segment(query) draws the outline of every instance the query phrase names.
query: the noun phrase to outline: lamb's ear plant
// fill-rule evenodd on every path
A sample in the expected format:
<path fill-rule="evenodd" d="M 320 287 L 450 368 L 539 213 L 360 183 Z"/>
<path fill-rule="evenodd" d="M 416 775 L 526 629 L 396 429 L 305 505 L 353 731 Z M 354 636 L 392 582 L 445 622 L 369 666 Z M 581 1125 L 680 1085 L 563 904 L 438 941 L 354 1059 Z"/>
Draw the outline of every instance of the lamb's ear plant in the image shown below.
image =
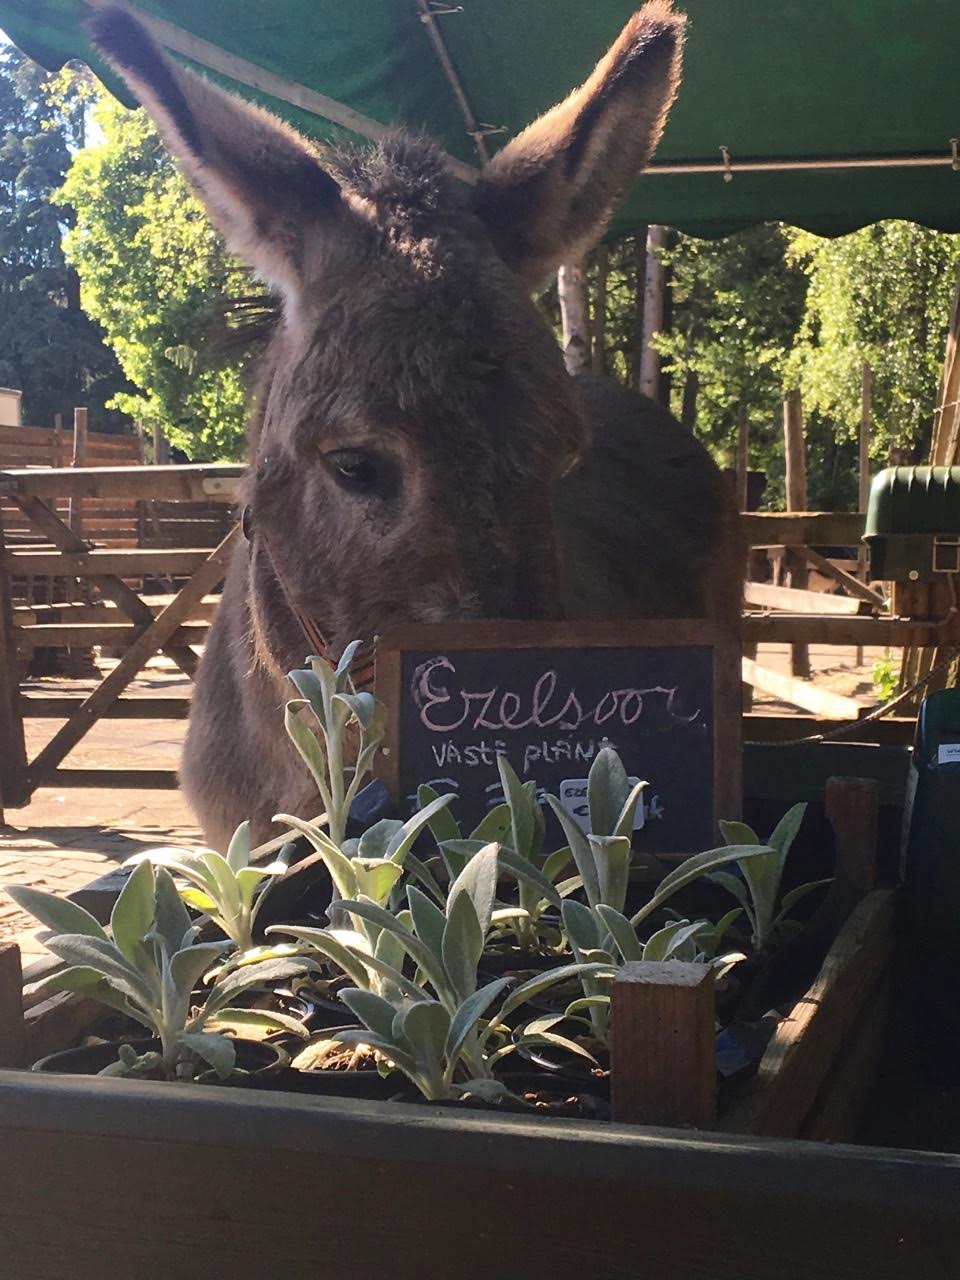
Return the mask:
<path fill-rule="evenodd" d="M 241 955 L 254 949 L 253 931 L 257 915 L 271 886 L 288 868 L 293 849 L 293 844 L 285 844 L 271 864 L 255 866 L 250 864 L 251 841 L 249 823 L 244 822 L 237 829 L 224 856 L 210 849 L 190 850 L 168 847 L 149 850 L 128 859 L 125 865 L 135 866 L 145 861 L 164 867 L 190 883 L 179 887 L 180 896 L 189 907 L 206 914 L 235 944 Z"/>
<path fill-rule="evenodd" d="M 429 824 L 451 880 L 457 876 L 472 857 L 490 841 L 500 844 L 500 868 L 503 878 L 517 882 L 517 901 L 499 899 L 493 916 L 494 934 L 511 936 L 522 954 L 554 950 L 562 940 L 556 927 L 545 923 L 547 912 L 558 912 L 563 898 L 580 887 L 579 877 L 566 875 L 573 857 L 568 846 L 543 856 L 546 827 L 535 781 L 521 782 L 506 757 L 498 754 L 497 761 L 505 802 L 491 810 L 467 839 L 463 837 L 459 827 L 449 810 L 435 816 Z M 436 797 L 436 792 L 427 786 L 418 791 L 421 804 Z"/>
<path fill-rule="evenodd" d="M 308 668 L 291 671 L 288 676 L 302 697 L 286 703 L 285 722 L 287 733 L 313 775 L 326 809 L 329 838 L 339 850 L 343 844 L 349 812 L 363 781 L 371 772 L 376 753 L 384 737 L 386 722 L 385 708 L 370 692 L 355 690 L 351 675 L 351 664 L 361 641 L 353 641 L 345 650 L 336 668 L 319 656 L 308 657 Z M 348 729 L 358 736 L 354 765 L 347 764 L 346 741 Z M 309 712 L 319 732 L 319 740 L 304 716 Z"/>
<path fill-rule="evenodd" d="M 710 875 L 710 879 L 729 891 L 738 901 L 750 925 L 752 946 L 759 955 L 765 953 L 780 933 L 789 932 L 790 921 L 786 918 L 800 900 L 812 891 L 830 882 L 829 878 L 804 883 L 781 897 L 781 883 L 787 857 L 805 816 L 807 804 L 801 803 L 791 807 L 778 823 L 767 841 L 768 851 L 765 856 L 746 859 L 735 858 L 738 872 L 715 870 Z M 721 821 L 720 827 L 727 844 L 734 848 L 759 841 L 753 829 L 741 822 Z"/>
<path fill-rule="evenodd" d="M 491 928 L 498 875 L 498 848 L 491 843 L 471 858 L 451 886 L 444 910 L 413 884 L 407 887 L 408 909 L 395 915 L 367 898 L 331 904 L 373 924 L 399 948 L 395 964 L 348 942 L 352 968 L 359 966 L 389 979 L 388 996 L 372 991 L 369 979 L 340 995 L 367 1029 L 340 1033 L 338 1041 L 368 1044 L 390 1059 L 428 1099 L 449 1098 L 472 1092 L 490 1097 L 506 1091 L 493 1075 L 497 1062 L 516 1048 L 504 1021 L 524 1003 L 556 983 L 581 974 L 584 965 L 565 965 L 532 978 L 508 991 L 514 979 L 502 977 L 478 987 L 478 966 Z M 412 978 L 404 972 L 405 958 L 415 967 Z M 572 1041 L 568 1046 L 571 1052 L 582 1052 Z"/>
<path fill-rule="evenodd" d="M 235 1047 L 231 1039 L 206 1027 L 243 991 L 263 983 L 292 977 L 314 967 L 308 959 L 272 960 L 228 971 L 212 983 L 198 1008 L 194 989 L 220 958 L 227 943 L 197 943 L 198 927 L 193 925 L 168 870 L 145 861 L 134 869 L 114 905 L 108 933 L 87 911 L 66 899 L 27 887 L 8 886 L 9 896 L 50 930 L 40 937 L 48 949 L 67 965 L 36 985 L 35 993 L 76 991 L 128 1016 L 160 1040 L 160 1052 L 137 1056 L 128 1045 L 104 1074 L 137 1075 L 159 1072 L 167 1079 L 191 1079 L 210 1067 L 223 1080 L 235 1069 Z M 230 1021 L 302 1033 L 300 1025 L 286 1015 L 258 1010 L 229 1008 Z"/>

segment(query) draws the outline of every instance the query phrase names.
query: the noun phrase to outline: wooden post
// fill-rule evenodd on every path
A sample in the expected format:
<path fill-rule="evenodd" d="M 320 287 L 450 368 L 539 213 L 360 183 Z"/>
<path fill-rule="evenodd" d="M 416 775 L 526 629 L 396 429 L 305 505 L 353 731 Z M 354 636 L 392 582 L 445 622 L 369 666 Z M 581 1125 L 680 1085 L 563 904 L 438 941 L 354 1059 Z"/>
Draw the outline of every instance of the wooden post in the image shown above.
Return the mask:
<path fill-rule="evenodd" d="M 582 262 L 562 264 L 558 271 L 558 295 L 560 304 L 564 361 L 568 372 L 572 376 L 589 372 L 591 360 L 589 305 L 585 270 Z"/>
<path fill-rule="evenodd" d="M 72 462 L 72 467 L 82 467 L 86 465 L 87 451 L 87 434 L 88 416 L 86 408 L 78 407 L 74 409 L 74 432 Z M 83 531 L 83 500 L 80 496 L 70 498 L 70 525 L 74 532 L 82 537 Z"/>
<path fill-rule="evenodd" d="M 15 807 L 25 802 L 25 794 L 27 761 L 19 682 L 19 660 L 13 619 L 11 581 L 3 527 L 3 514 L 0 508 L 0 825 L 4 824 L 3 803 Z"/>
<path fill-rule="evenodd" d="M 615 1122 L 675 1127 L 709 1126 L 716 1116 L 716 1062 L 714 976 L 711 966 L 674 962 L 629 962 L 620 968 L 611 989 L 611 1070 L 612 1114 Z"/>
<path fill-rule="evenodd" d="M 749 419 L 746 406 L 740 405 L 737 415 L 738 434 L 736 468 L 736 481 L 738 510 L 743 513 L 747 508 L 748 465 L 749 445 Z"/>
<path fill-rule="evenodd" d="M 802 407 L 800 391 L 795 389 L 785 398 L 783 406 L 784 433 L 786 464 L 786 502 L 788 511 L 806 511 L 808 506 Z M 791 669 L 794 677 L 806 679 L 810 677 L 809 649 L 807 643 L 796 643 L 791 646 Z M 790 566 L 790 585 L 801 589 L 807 587 L 808 575 L 805 559 L 788 553 L 787 559 Z"/>
<path fill-rule="evenodd" d="M 867 509 L 870 485 L 870 465 L 869 460 L 872 406 L 872 373 L 869 362 L 863 361 L 861 373 L 861 413 L 859 435 L 858 510 L 865 513 Z M 858 552 L 858 576 L 863 583 L 867 584 L 868 572 L 868 554 L 866 546 L 861 543 Z M 857 646 L 854 662 L 859 669 L 864 663 L 864 646 Z"/>
<path fill-rule="evenodd" d="M 879 794 L 878 783 L 873 779 L 850 777 L 832 777 L 827 780 L 825 791 L 825 813 L 834 830 L 836 849 L 836 884 L 856 903 L 876 886 L 876 873 Z"/>
<path fill-rule="evenodd" d="M 65 446 L 64 441 L 63 420 L 61 412 L 54 415 L 54 460 L 53 465 L 56 467 L 62 467 L 64 463 Z"/>
<path fill-rule="evenodd" d="M 634 235 L 634 322 L 635 340 L 633 358 L 631 365 L 631 385 L 636 389 L 640 389 L 643 345 L 645 302 L 648 228 L 646 224 L 639 224 Z"/>
<path fill-rule="evenodd" d="M 666 227 L 655 225 L 649 229 L 646 257 L 646 273 L 643 310 L 643 321 L 639 387 L 640 392 L 654 399 L 658 398 L 661 358 L 652 343 L 653 336 L 662 330 L 666 282 L 665 267 L 659 251 L 666 247 Z"/>
<path fill-rule="evenodd" d="M 596 376 L 602 376 L 605 368 L 605 340 L 609 262 L 609 252 L 606 244 L 602 243 L 597 247 L 595 254 L 596 272 L 596 283 L 593 302 L 591 336 L 591 372 Z"/>
<path fill-rule="evenodd" d="M 23 1011 L 21 958 L 19 946 L 15 942 L 0 943 L 0 1068 L 14 1068 L 22 1066 L 25 1044 Z"/>
<path fill-rule="evenodd" d="M 153 441 L 154 465 L 165 465 L 167 461 L 168 449 L 167 442 L 164 436 L 162 429 L 158 423 L 155 423 L 153 427 Z"/>

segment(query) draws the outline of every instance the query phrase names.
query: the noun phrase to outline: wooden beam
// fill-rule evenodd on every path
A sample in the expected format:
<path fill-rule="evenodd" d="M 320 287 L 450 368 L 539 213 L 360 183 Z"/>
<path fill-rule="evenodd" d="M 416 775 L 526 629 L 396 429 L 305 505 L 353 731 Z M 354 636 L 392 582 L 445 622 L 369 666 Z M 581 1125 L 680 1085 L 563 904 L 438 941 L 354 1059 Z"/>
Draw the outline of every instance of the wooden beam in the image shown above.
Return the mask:
<path fill-rule="evenodd" d="M 825 790 L 825 812 L 834 830 L 836 853 L 835 877 L 845 891 L 856 899 L 860 899 L 875 888 L 877 876 L 877 851 L 879 788 L 875 779 L 854 777 L 833 777 L 828 780 Z"/>
<path fill-rule="evenodd" d="M 20 493 L 43 497 L 63 497 L 75 495 L 94 498 L 118 498 L 196 501 L 211 500 L 234 501 L 245 470 L 241 464 L 196 464 L 198 465 L 147 467 L 135 466 L 76 469 L 0 470 L 0 493 Z"/>
<path fill-rule="evenodd" d="M 811 547 L 796 548 L 807 560 L 810 566 L 822 575 L 831 578 L 841 584 L 850 595 L 879 609 L 883 607 L 885 602 L 882 595 L 872 590 L 857 578 Z"/>
<path fill-rule="evenodd" d="M 714 975 L 710 966 L 671 962 L 629 962 L 619 969 L 611 988 L 611 1097 L 614 1122 L 672 1127 L 707 1127 L 716 1116 L 716 1063 Z"/>
<path fill-rule="evenodd" d="M 791 714 L 787 715 L 768 714 L 760 711 L 743 717 L 743 737 L 745 746 L 752 743 L 764 744 L 792 741 L 834 730 L 840 727 L 837 722 L 825 720 L 812 715 Z M 867 743 L 894 746 L 910 746 L 913 742 L 916 729 L 916 718 L 889 716 L 871 722 L 850 721 L 851 732 L 842 739 L 846 744 Z"/>
<path fill-rule="evenodd" d="M 195 603 L 223 579 L 239 537 L 239 529 L 235 527 L 197 570 L 175 599 L 131 645 L 118 664 L 85 700 L 72 719 L 61 728 L 30 765 L 28 775 L 34 787 L 41 785 L 72 748 L 79 742 L 105 710 L 112 705 L 150 657 L 174 635 Z"/>
<path fill-rule="evenodd" d="M 20 701 L 19 666 L 11 603 L 11 587 L 3 522 L 3 512 L 0 510 L 0 825 L 4 823 L 3 807 L 19 807 L 28 795 L 26 746 Z"/>
<path fill-rule="evenodd" d="M 744 656 L 742 660 L 742 678 L 757 690 L 774 696 L 792 705 L 800 707 L 826 719 L 841 720 L 855 720 L 868 709 L 854 699 L 833 693 L 808 682 L 773 671 Z"/>
<path fill-rule="evenodd" d="M 24 1039 L 24 1027 L 22 993 L 22 975 L 20 947 L 14 942 L 0 943 L 0 1067 L 11 1068 L 23 1065 Z"/>
<path fill-rule="evenodd" d="M 744 587 L 744 599 L 747 604 L 778 610 L 816 614 L 858 615 L 862 601 L 849 597 L 789 587 L 780 587 L 765 583 L 745 582 Z"/>
<path fill-rule="evenodd" d="M 859 543 L 864 531 L 865 516 L 857 512 L 816 512 L 795 511 L 791 512 L 752 512 L 741 515 L 741 524 L 749 545 L 755 547 L 784 545 L 789 546 L 811 545 L 816 546 L 853 546 Z"/>
<path fill-rule="evenodd" d="M 72 465 L 74 469 L 85 468 L 87 460 L 87 437 L 88 417 L 86 408 L 77 407 L 74 411 L 74 431 Z M 83 499 L 81 495 L 76 495 L 71 498 L 69 523 L 72 530 L 80 538 L 83 533 Z"/>
<path fill-rule="evenodd" d="M 184 576 L 193 573 L 208 557 L 210 549 L 107 549 L 95 548 L 82 552 L 15 551 L 10 554 L 10 574 L 15 575 L 60 575 L 94 577 L 109 574 L 126 578 L 144 576 Z"/>
<path fill-rule="evenodd" d="M 19 653 L 29 653 L 38 647 L 69 648 L 101 645 L 122 647 L 144 632 L 145 627 L 130 623 L 99 624 L 95 623 L 43 623 L 34 625 L 21 626 L 16 629 L 16 637 Z M 208 624 L 182 624 L 170 639 L 178 645 L 202 645 L 206 641 L 209 631 Z"/>
<path fill-rule="evenodd" d="M 57 768 L 49 771 L 35 785 L 62 789 L 77 788 L 92 788 L 151 790 L 179 790 L 179 779 L 176 770 L 155 769 L 79 768 Z"/>
<path fill-rule="evenodd" d="M 949 623 L 928 622 L 886 617 L 853 617 L 775 614 L 745 614 L 740 625 L 744 643 L 791 643 L 798 639 L 819 645 L 899 647 L 908 645 L 929 646 L 958 644 L 957 628 Z"/>
<path fill-rule="evenodd" d="M 190 697 L 158 696 L 133 696 L 119 699 L 102 714 L 101 719 L 142 719 L 151 720 L 184 719 L 188 717 L 191 701 Z M 53 695 L 28 691 L 21 693 L 21 703 L 24 719 L 69 719 L 85 700 L 83 696 Z"/>

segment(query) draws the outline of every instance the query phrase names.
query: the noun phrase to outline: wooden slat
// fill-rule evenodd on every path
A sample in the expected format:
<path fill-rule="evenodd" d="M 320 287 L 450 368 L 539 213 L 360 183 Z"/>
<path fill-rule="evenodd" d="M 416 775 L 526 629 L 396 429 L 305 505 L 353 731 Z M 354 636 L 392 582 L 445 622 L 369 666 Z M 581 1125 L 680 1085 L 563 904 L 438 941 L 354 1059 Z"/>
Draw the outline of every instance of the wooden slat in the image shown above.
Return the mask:
<path fill-rule="evenodd" d="M 137 695 L 118 699 L 102 714 L 101 719 L 184 719 L 188 717 L 191 701 L 188 697 L 158 696 L 143 696 Z M 68 719 L 77 711 L 84 701 L 83 696 L 57 695 L 27 691 L 20 696 L 24 718 Z"/>
<path fill-rule="evenodd" d="M 112 705 L 150 657 L 160 648 L 169 643 L 195 603 L 224 578 L 239 535 L 238 529 L 234 528 L 198 569 L 174 600 L 130 646 L 117 665 L 83 703 L 72 719 L 64 725 L 31 763 L 28 775 L 34 785 L 41 785 L 69 751 L 78 743 L 107 708 Z"/>
<path fill-rule="evenodd" d="M 0 491 L 6 488 L 41 497 L 59 497 L 76 494 L 87 497 L 186 500 L 200 501 L 207 499 L 234 502 L 245 468 L 238 464 L 211 464 L 207 465 L 78 469 L 48 469 L 37 471 L 0 471 Z"/>
<path fill-rule="evenodd" d="M 18 649 L 21 653 L 27 653 L 41 647 L 62 648 L 82 648 L 96 646 L 123 647 L 143 632 L 144 627 L 129 623 L 42 623 L 17 628 L 16 637 Z M 206 624 L 180 625 L 171 637 L 171 642 L 182 645 L 202 645 L 207 639 L 209 628 Z"/>
<path fill-rule="evenodd" d="M 956 644 L 956 628 L 940 623 L 916 622 L 908 619 L 888 618 L 769 614 L 764 615 L 748 614 L 742 619 L 741 634 L 745 643 L 789 643 L 798 640 L 824 645 L 898 647 L 910 644 L 921 645 Z"/>
<path fill-rule="evenodd" d="M 717 1126 L 725 1131 L 781 1136 L 796 1136 L 814 1104 L 844 1040 L 856 1022 L 889 957 L 893 939 L 893 898 L 889 890 L 878 890 L 868 895 L 849 917 L 829 951 L 815 983 L 778 1027 L 765 1053 L 748 1095 L 723 1114 Z"/>
<path fill-rule="evenodd" d="M 192 573 L 208 557 L 209 549 L 95 549 L 83 552 L 49 552 L 37 551 L 13 552 L 10 556 L 10 573 L 22 575 L 53 575 L 94 577 L 110 573 L 124 578 L 145 575 L 180 576 Z"/>
<path fill-rule="evenodd" d="M 771 670 L 745 656 L 742 660 L 742 679 L 756 689 L 827 719 L 838 720 L 856 720 L 869 709 L 854 699 L 833 693 L 808 682 Z"/>
<path fill-rule="evenodd" d="M 775 715 L 760 713 L 744 715 L 743 734 L 745 743 L 773 743 L 794 740 L 838 729 L 840 725 L 836 722 L 808 715 Z M 872 743 L 885 745 L 908 746 L 913 743 L 916 727 L 916 717 L 899 717 L 889 716 L 875 721 L 863 723 L 849 722 L 853 730 L 842 739 L 849 743 Z"/>
<path fill-rule="evenodd" d="M 57 768 L 47 772 L 34 785 L 59 789 L 74 788 L 95 788 L 149 790 L 179 790 L 179 779 L 176 770 L 153 769 L 83 768 Z"/>
<path fill-rule="evenodd" d="M 22 977 L 20 948 L 14 941 L 0 942 L 0 1067 L 7 1068 L 21 1066 L 24 1048 L 24 1028 L 22 994 Z"/>
<path fill-rule="evenodd" d="M 799 550 L 812 568 L 822 575 L 830 578 L 842 585 L 848 594 L 878 608 L 882 608 L 884 604 L 883 596 L 872 590 L 851 573 L 845 570 L 836 562 L 827 558 L 811 547 L 804 547 Z"/>
<path fill-rule="evenodd" d="M 742 529 L 749 545 L 755 547 L 780 545 L 851 546 L 859 543 L 864 530 L 865 518 L 864 513 L 830 512 L 751 512 L 741 514 Z"/>
<path fill-rule="evenodd" d="M 862 601 L 848 597 L 790 587 L 781 587 L 766 583 L 744 582 L 744 599 L 747 604 L 771 609 L 816 614 L 847 615 L 858 615 Z"/>

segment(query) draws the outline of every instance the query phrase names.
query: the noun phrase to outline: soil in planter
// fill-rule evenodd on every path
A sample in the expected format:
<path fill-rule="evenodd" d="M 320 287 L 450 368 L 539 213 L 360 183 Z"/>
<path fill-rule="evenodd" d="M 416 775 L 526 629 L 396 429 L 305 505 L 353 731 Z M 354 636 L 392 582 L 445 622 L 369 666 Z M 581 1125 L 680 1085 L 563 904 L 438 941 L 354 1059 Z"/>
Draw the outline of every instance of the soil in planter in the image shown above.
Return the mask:
<path fill-rule="evenodd" d="M 149 1051 L 160 1052 L 160 1041 L 154 1038 L 139 1037 L 96 1042 L 65 1050 L 46 1056 L 33 1064 L 33 1071 L 89 1075 L 95 1075 L 118 1061 L 120 1047 L 128 1043 L 139 1056 Z M 277 1047 L 238 1038 L 233 1041 L 237 1059 L 237 1067 L 231 1076 L 222 1081 L 213 1071 L 203 1071 L 192 1083 L 214 1083 L 229 1087 L 272 1088 L 286 1068 L 289 1060 L 285 1051 Z M 165 1079 L 159 1072 L 137 1077 L 139 1079 Z"/>

